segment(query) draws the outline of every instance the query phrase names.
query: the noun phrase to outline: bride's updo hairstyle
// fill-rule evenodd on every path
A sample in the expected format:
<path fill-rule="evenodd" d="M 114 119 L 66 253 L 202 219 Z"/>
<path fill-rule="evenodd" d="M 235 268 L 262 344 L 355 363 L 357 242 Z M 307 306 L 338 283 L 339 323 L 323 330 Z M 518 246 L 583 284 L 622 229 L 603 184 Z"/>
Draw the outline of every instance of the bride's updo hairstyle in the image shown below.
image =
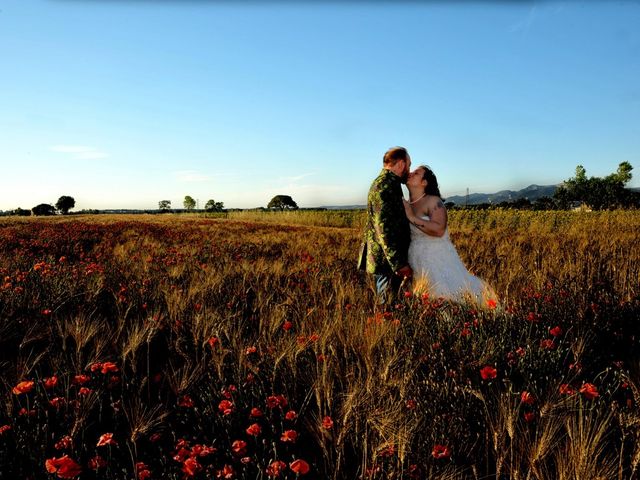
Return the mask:
<path fill-rule="evenodd" d="M 419 168 L 423 168 L 423 180 L 427 180 L 427 185 L 424 192 L 428 195 L 433 195 L 442 198 L 439 188 L 436 176 L 435 175 L 430 168 L 422 164 Z"/>

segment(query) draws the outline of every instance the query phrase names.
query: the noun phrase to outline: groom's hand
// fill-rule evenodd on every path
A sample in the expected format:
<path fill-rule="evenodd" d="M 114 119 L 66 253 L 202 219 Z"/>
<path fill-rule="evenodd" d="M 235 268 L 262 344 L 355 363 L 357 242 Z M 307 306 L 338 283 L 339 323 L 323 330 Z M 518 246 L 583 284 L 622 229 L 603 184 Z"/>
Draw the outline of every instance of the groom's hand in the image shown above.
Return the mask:
<path fill-rule="evenodd" d="M 411 278 L 413 274 L 413 272 L 410 266 L 406 265 L 395 272 L 396 275 L 401 277 L 404 278 Z"/>

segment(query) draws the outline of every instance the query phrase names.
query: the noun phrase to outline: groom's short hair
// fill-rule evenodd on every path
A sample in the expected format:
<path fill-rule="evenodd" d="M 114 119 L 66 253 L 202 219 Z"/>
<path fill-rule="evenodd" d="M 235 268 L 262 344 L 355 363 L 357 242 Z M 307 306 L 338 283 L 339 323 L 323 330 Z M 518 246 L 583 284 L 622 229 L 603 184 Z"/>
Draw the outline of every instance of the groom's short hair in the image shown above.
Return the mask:
<path fill-rule="evenodd" d="M 407 161 L 408 157 L 408 151 L 403 147 L 393 147 L 388 150 L 384 155 L 383 160 L 383 165 L 393 167 L 398 161 L 402 160 Z"/>

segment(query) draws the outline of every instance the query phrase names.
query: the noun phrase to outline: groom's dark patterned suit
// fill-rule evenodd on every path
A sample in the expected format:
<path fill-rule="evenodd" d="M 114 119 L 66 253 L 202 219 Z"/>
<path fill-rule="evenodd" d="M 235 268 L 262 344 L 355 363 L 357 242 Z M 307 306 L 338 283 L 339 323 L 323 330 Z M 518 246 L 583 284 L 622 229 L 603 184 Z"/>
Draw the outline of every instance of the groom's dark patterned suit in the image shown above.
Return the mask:
<path fill-rule="evenodd" d="M 401 278 L 395 274 L 400 270 L 408 265 L 408 251 L 410 240 L 410 232 L 409 223 L 404 210 L 401 185 L 402 181 L 400 177 L 389 170 L 384 169 L 373 182 L 368 193 L 367 216 L 363 242 L 360 250 L 359 267 L 367 272 L 375 275 L 379 293 L 381 293 L 381 282 L 388 282 L 393 290 L 397 290 L 401 282 Z"/>

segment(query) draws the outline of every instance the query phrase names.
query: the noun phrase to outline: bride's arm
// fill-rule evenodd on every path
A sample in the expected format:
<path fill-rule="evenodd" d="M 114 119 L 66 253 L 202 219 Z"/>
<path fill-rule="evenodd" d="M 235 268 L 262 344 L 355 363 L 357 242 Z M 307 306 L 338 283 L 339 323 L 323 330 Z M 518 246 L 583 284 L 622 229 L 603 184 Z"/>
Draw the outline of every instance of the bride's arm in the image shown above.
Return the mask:
<path fill-rule="evenodd" d="M 441 199 L 437 197 L 427 203 L 427 214 L 431 220 L 425 220 L 416 216 L 408 202 L 405 203 L 405 208 L 409 221 L 424 233 L 431 236 L 442 237 L 446 231 L 447 223 L 447 212 Z"/>

